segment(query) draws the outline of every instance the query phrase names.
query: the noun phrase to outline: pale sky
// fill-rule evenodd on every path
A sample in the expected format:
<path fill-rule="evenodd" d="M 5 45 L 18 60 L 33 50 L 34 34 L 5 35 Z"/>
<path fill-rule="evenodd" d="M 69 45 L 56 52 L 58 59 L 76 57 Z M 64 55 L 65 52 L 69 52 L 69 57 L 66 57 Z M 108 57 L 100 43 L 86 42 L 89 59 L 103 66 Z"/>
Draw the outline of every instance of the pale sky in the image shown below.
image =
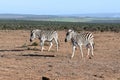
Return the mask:
<path fill-rule="evenodd" d="M 46 15 L 56 15 L 60 14 L 58 15 L 71 14 L 80 14 L 97 13 L 120 13 L 120 0 L 0 0 L 0 14 L 4 13 L 21 14 L 29 14 Z"/>

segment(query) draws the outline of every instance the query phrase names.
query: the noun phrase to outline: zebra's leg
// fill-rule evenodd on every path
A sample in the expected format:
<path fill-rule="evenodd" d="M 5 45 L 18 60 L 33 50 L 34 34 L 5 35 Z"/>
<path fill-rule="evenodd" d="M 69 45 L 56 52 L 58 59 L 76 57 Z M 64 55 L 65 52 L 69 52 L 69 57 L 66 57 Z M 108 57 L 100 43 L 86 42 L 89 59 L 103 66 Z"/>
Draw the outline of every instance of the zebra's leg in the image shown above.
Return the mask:
<path fill-rule="evenodd" d="M 89 47 L 88 50 L 87 57 L 89 57 L 90 49 Z"/>
<path fill-rule="evenodd" d="M 94 56 L 93 51 L 93 44 L 91 44 L 91 50 L 92 56 Z"/>
<path fill-rule="evenodd" d="M 89 57 L 90 50 L 90 46 L 91 46 L 89 42 L 86 46 L 86 47 L 88 50 L 87 56 L 85 57 Z"/>
<path fill-rule="evenodd" d="M 81 56 L 83 59 L 83 56 L 82 45 L 79 45 L 79 47 L 81 52 Z"/>
<path fill-rule="evenodd" d="M 75 57 L 74 56 L 76 46 L 73 45 L 72 50 L 72 54 L 71 58 Z"/>
<path fill-rule="evenodd" d="M 50 46 L 48 50 L 49 52 L 50 50 L 53 45 L 52 41 L 51 43 L 50 41 Z"/>
<path fill-rule="evenodd" d="M 58 50 L 58 39 L 56 39 L 54 38 L 56 44 L 57 52 Z"/>
<path fill-rule="evenodd" d="M 40 45 L 41 43 L 41 51 L 43 51 L 44 47 L 44 41 L 41 41 Z"/>

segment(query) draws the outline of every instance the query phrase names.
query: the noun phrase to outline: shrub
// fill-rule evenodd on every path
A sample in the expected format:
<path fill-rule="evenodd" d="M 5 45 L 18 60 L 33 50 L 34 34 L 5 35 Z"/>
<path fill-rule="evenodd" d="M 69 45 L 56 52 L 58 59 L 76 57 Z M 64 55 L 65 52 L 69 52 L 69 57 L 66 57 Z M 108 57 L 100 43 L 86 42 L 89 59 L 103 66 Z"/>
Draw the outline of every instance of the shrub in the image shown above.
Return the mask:
<path fill-rule="evenodd" d="M 37 42 L 33 42 L 30 46 L 38 46 L 38 43 Z"/>

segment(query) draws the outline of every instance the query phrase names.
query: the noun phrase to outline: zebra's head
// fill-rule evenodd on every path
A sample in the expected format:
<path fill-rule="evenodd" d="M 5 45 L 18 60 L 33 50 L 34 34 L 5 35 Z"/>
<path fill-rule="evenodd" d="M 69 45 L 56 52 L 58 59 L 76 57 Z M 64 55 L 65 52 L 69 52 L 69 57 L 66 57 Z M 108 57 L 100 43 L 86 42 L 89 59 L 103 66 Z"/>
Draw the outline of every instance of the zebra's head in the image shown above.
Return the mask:
<path fill-rule="evenodd" d="M 65 42 L 66 42 L 70 40 L 71 40 L 72 36 L 72 35 L 74 32 L 74 30 L 70 29 L 69 29 L 66 34 Z"/>
<path fill-rule="evenodd" d="M 32 42 L 35 38 L 39 37 L 36 35 L 39 30 L 37 28 L 36 30 L 32 30 L 30 36 L 30 42 Z"/>

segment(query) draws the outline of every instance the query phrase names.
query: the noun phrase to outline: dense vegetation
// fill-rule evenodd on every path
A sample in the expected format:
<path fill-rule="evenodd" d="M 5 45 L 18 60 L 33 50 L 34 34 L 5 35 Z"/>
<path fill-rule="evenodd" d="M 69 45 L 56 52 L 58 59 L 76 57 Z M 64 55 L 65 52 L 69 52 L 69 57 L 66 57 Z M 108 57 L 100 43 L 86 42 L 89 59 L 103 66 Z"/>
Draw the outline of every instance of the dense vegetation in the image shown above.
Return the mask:
<path fill-rule="evenodd" d="M 55 22 L 51 21 L 35 21 L 19 20 L 0 20 L 0 30 L 7 30 L 5 29 L 12 30 L 17 30 L 21 29 L 20 30 L 24 29 L 28 30 L 37 29 L 44 29 L 48 30 L 52 29 L 57 30 L 62 30 L 71 28 L 75 30 L 79 30 L 94 31 L 101 31 L 101 32 L 105 31 L 109 31 L 120 32 L 120 23 L 88 23 L 72 22 L 57 22 L 53 21 Z"/>

